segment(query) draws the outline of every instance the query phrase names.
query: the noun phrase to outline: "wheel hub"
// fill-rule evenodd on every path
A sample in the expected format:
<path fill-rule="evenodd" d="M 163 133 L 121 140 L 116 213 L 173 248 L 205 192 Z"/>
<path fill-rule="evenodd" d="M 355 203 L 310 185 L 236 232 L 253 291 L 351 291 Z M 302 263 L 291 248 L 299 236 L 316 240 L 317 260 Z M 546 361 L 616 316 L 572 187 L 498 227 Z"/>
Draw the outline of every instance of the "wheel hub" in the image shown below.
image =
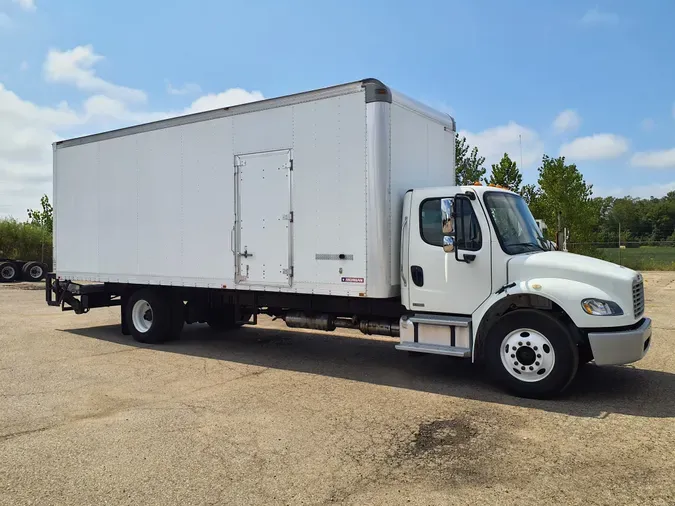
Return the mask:
<path fill-rule="evenodd" d="M 555 364 L 555 353 L 551 342 L 540 332 L 530 329 L 518 329 L 509 333 L 503 340 L 500 354 L 503 366 L 514 377 L 521 381 L 528 382 L 535 382 L 543 380 L 551 373 Z"/>
<path fill-rule="evenodd" d="M 42 268 L 38 266 L 34 266 L 30 269 L 29 273 L 30 277 L 34 279 L 37 279 L 41 277 L 43 272 L 42 273 Z"/>
<path fill-rule="evenodd" d="M 148 332 L 152 326 L 153 322 L 153 310 L 149 303 L 145 300 L 142 299 L 135 302 L 131 314 L 132 322 L 136 330 L 142 333 Z"/>
<path fill-rule="evenodd" d="M 10 279 L 11 278 L 15 275 L 15 271 L 13 267 L 9 266 L 5 266 L 2 270 L 1 272 L 2 278 L 6 279 Z"/>

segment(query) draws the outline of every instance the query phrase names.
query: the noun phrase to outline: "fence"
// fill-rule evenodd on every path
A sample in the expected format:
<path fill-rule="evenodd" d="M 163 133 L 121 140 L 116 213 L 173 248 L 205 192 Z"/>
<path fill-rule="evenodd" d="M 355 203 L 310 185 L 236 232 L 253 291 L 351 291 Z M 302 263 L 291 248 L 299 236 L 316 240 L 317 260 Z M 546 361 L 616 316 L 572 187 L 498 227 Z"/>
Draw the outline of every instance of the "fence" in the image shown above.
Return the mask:
<path fill-rule="evenodd" d="M 567 243 L 568 251 L 602 259 L 637 270 L 675 270 L 675 241 L 656 241 L 654 242 L 630 242 L 622 243 L 620 248 L 618 242 L 611 243 L 606 242 Z"/>

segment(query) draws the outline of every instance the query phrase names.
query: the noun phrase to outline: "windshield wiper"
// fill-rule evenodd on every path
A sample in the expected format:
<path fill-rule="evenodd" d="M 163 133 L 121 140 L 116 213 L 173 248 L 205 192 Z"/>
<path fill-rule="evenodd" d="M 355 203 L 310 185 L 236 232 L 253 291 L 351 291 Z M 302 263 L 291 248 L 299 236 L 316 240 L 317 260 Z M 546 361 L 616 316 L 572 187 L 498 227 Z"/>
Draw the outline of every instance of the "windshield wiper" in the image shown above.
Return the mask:
<path fill-rule="evenodd" d="M 539 250 L 544 251 L 548 251 L 542 245 L 537 243 L 531 242 L 522 242 L 524 243 L 520 243 L 508 244 L 509 247 L 519 247 L 517 246 L 523 247 L 525 246 L 534 247 Z"/>

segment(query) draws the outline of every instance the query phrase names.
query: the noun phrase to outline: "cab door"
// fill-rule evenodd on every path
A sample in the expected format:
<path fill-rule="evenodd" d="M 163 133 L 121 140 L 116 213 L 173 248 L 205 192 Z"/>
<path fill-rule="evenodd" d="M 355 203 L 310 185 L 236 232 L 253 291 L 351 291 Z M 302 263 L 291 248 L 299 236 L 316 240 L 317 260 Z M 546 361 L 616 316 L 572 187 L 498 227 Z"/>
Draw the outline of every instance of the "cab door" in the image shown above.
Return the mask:
<path fill-rule="evenodd" d="M 408 309 L 418 312 L 427 312 L 460 315 L 470 315 L 488 298 L 492 291 L 490 230 L 484 210 L 475 194 L 472 201 L 464 195 L 427 196 L 413 192 L 411 207 L 410 233 L 408 252 Z"/>

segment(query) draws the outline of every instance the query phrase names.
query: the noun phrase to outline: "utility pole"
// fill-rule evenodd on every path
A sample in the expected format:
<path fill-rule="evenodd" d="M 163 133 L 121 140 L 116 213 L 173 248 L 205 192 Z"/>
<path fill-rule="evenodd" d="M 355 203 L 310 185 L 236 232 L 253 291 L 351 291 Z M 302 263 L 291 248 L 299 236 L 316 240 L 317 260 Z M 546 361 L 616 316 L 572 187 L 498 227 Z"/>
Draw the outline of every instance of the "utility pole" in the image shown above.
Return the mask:
<path fill-rule="evenodd" d="M 619 265 L 622 265 L 621 252 L 621 225 L 619 220 L 618 225 L 618 236 L 619 256 Z"/>

